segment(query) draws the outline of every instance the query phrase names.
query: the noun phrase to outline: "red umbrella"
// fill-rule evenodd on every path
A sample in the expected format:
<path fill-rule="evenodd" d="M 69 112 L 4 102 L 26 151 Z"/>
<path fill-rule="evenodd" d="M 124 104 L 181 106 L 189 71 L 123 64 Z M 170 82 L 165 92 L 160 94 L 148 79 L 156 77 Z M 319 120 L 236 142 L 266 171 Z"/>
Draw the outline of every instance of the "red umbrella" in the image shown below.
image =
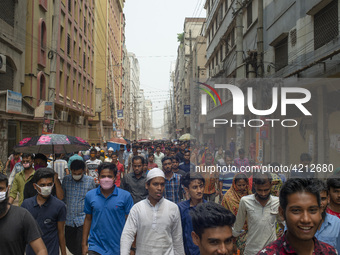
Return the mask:
<path fill-rule="evenodd" d="M 146 143 L 151 141 L 148 139 L 141 139 L 136 142 L 142 143 Z"/>
<path fill-rule="evenodd" d="M 126 140 L 122 138 L 113 138 L 109 140 L 106 142 L 119 144 L 126 145 L 127 144 Z"/>
<path fill-rule="evenodd" d="M 79 137 L 70 136 L 61 134 L 47 134 L 45 135 L 25 138 L 17 144 L 14 148 L 15 151 L 25 153 L 36 153 L 50 154 L 59 153 L 57 154 L 63 153 L 67 153 L 85 150 L 89 149 L 90 145 L 83 139 Z"/>

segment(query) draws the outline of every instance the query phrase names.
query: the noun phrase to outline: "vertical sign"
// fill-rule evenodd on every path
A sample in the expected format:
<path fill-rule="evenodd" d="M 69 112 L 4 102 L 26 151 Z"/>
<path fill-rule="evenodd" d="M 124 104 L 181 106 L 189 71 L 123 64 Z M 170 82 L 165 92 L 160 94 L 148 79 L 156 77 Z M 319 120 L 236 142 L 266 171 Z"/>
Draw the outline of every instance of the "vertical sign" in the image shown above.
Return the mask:
<path fill-rule="evenodd" d="M 117 118 L 119 119 L 123 119 L 124 118 L 123 115 L 123 110 L 117 110 Z"/>
<path fill-rule="evenodd" d="M 7 97 L 6 108 L 6 112 L 11 113 L 18 113 L 18 114 L 22 113 L 22 94 L 20 93 L 9 90 L 7 90 Z"/>
<path fill-rule="evenodd" d="M 190 105 L 184 105 L 184 115 L 190 115 Z"/>

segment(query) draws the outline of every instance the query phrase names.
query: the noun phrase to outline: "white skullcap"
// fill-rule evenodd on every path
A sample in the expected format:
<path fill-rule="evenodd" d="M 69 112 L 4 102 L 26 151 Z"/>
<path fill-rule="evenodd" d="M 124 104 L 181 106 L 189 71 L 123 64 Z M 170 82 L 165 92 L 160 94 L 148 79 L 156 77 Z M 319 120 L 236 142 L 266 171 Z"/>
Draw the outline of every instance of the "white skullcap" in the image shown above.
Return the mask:
<path fill-rule="evenodd" d="M 100 151 L 100 148 L 99 147 L 95 147 L 96 150 L 99 151 Z"/>
<path fill-rule="evenodd" d="M 148 173 L 146 178 L 146 182 L 147 182 L 152 179 L 157 177 L 161 177 L 165 178 L 164 172 L 160 169 L 158 168 L 155 168 L 151 169 Z"/>
<path fill-rule="evenodd" d="M 111 147 L 107 150 L 110 151 L 114 151 L 112 147 Z"/>

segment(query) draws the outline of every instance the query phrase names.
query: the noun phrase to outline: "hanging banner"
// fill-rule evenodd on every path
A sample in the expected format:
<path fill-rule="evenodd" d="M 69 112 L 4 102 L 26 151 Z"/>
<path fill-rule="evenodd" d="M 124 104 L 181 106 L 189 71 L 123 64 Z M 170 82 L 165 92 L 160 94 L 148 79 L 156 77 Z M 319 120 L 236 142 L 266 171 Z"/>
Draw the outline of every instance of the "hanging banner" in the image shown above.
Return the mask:
<path fill-rule="evenodd" d="M 22 94 L 20 93 L 9 90 L 7 90 L 7 97 L 6 108 L 6 112 L 11 113 L 18 113 L 18 114 L 22 113 Z"/>
<path fill-rule="evenodd" d="M 42 134 L 53 134 L 54 130 L 55 120 L 53 119 L 44 119 L 42 131 Z"/>

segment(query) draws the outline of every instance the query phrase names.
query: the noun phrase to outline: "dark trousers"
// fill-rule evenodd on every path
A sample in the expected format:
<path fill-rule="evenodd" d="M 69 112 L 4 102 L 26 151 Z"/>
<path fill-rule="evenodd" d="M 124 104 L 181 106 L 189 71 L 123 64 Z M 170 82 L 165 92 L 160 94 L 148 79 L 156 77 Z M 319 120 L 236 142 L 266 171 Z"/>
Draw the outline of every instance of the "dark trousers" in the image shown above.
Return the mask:
<path fill-rule="evenodd" d="M 66 226 L 65 227 L 65 232 L 66 246 L 70 252 L 74 255 L 82 255 L 82 240 L 83 226 L 76 227 Z"/>

